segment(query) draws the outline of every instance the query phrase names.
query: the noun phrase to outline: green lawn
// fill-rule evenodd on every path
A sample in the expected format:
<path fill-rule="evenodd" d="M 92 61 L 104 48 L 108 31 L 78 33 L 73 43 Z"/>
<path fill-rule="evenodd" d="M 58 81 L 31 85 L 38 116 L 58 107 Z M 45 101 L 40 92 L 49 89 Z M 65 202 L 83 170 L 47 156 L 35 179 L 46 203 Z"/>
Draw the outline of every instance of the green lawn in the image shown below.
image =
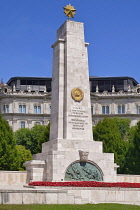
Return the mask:
<path fill-rule="evenodd" d="M 140 206 L 130 205 L 112 204 L 95 204 L 77 205 L 10 205 L 6 204 L 8 205 L 0 205 L 0 209 L 3 210 L 74 210 L 72 209 L 77 210 L 138 210 L 138 209 L 140 210 Z"/>

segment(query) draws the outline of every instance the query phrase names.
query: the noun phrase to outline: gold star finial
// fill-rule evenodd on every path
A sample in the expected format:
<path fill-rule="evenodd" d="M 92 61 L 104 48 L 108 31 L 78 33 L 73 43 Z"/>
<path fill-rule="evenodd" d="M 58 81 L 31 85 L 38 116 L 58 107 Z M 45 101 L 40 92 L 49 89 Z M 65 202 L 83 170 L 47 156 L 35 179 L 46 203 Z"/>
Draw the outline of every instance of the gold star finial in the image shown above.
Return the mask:
<path fill-rule="evenodd" d="M 63 7 L 64 11 L 64 12 L 66 15 L 66 17 L 67 15 L 69 20 L 71 17 L 74 18 L 74 14 L 75 16 L 76 12 L 75 13 L 76 9 L 72 6 L 70 4 L 65 7 Z"/>

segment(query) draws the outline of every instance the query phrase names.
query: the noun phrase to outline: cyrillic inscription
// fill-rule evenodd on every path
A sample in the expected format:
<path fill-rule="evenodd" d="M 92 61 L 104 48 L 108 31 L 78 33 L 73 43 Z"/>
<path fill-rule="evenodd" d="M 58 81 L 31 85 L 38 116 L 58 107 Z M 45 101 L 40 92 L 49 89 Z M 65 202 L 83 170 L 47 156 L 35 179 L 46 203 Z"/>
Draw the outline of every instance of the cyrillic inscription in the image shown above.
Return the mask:
<path fill-rule="evenodd" d="M 69 124 L 73 125 L 72 126 L 72 129 L 75 130 L 85 130 L 85 125 L 89 124 L 87 122 L 88 116 L 84 109 L 81 107 L 75 107 L 77 106 L 71 108 L 73 109 L 70 110 L 70 114 L 68 115 L 69 119 Z"/>

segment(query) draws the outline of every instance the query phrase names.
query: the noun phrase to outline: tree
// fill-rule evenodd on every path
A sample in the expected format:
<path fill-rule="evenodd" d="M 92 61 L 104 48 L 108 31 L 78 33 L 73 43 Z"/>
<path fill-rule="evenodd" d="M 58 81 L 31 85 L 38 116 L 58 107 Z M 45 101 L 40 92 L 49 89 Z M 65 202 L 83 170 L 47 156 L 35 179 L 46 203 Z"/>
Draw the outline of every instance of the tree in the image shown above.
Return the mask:
<path fill-rule="evenodd" d="M 43 132 L 42 133 L 42 134 L 39 139 L 38 144 L 38 150 L 41 152 L 42 147 L 42 143 L 49 141 L 50 129 L 50 123 L 46 126 L 45 127 L 45 128 Z"/>
<path fill-rule="evenodd" d="M 1 114 L 0 117 L 0 170 L 17 170 L 20 164 L 18 158 L 17 158 L 18 156 L 16 148 L 16 145 L 13 136 L 13 132 L 11 128 L 6 120 L 2 118 Z"/>
<path fill-rule="evenodd" d="M 126 137 L 128 132 L 130 128 L 130 121 L 131 123 L 130 119 L 126 118 L 122 119 L 123 118 L 114 117 L 116 118 L 113 118 L 118 128 L 121 135 L 122 139 L 126 139 L 124 138 Z"/>
<path fill-rule="evenodd" d="M 19 164 L 20 162 L 18 170 L 23 171 L 21 170 L 25 170 L 25 166 L 24 168 L 23 163 L 25 163 L 27 161 L 32 160 L 32 155 L 30 151 L 31 150 L 27 150 L 26 151 L 25 146 L 20 145 L 16 145 L 17 152 L 18 156 Z"/>
<path fill-rule="evenodd" d="M 140 174 L 140 121 L 139 121 L 136 128 L 134 135 L 134 146 L 135 160 L 134 170 L 134 174 Z"/>
<path fill-rule="evenodd" d="M 47 126 L 41 125 L 35 125 L 32 129 L 22 128 L 16 131 L 14 135 L 15 137 L 16 142 L 18 145 L 22 145 L 25 146 L 26 149 L 30 150 L 32 154 L 35 154 L 41 152 L 42 144 L 43 143 L 48 141 L 49 139 L 49 135 L 50 127 L 49 123 Z"/>
<path fill-rule="evenodd" d="M 32 142 L 31 130 L 27 128 L 22 128 L 18 130 L 14 133 L 14 137 L 17 145 L 20 145 L 25 146 L 25 147 L 27 150 L 31 148 Z"/>
<path fill-rule="evenodd" d="M 135 171 L 136 159 L 136 151 L 137 149 L 134 142 L 134 138 L 137 128 L 137 124 L 136 126 L 130 127 L 128 131 L 127 132 L 126 139 L 128 143 L 128 148 L 127 152 L 125 156 L 125 163 L 124 170 L 125 168 L 124 173 L 127 174 L 135 174 L 135 173 L 134 169 Z"/>
<path fill-rule="evenodd" d="M 123 139 L 115 119 L 112 118 L 112 119 L 105 118 L 103 121 L 99 121 L 97 125 L 94 127 L 93 132 L 93 137 L 95 141 L 102 141 L 103 143 L 103 151 L 106 153 L 114 153 L 114 157 L 115 161 L 120 167 L 118 170 L 119 173 L 123 173 L 124 169 L 125 159 L 125 155 L 127 151 L 128 147 L 128 142 L 123 140 Z"/>
<path fill-rule="evenodd" d="M 33 155 L 34 154 L 41 152 L 42 144 L 43 143 L 46 141 L 50 140 L 43 137 L 45 137 L 45 132 L 49 131 L 48 130 L 48 126 L 40 125 L 35 125 L 31 130 L 32 141 L 32 145 L 31 145 L 30 149 Z"/>

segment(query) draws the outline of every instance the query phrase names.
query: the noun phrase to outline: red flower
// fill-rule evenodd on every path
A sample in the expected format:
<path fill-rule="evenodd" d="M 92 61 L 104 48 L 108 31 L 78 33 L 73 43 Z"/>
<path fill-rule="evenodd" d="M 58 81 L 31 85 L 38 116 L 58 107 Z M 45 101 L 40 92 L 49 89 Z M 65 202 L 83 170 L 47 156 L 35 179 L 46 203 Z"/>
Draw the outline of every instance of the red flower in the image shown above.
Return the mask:
<path fill-rule="evenodd" d="M 38 182 L 33 182 L 29 183 L 29 185 L 38 186 L 67 186 L 72 187 L 70 186 L 75 187 L 112 187 L 129 188 L 140 188 L 140 183 L 135 183 L 119 182 L 114 183 L 104 182 L 88 181 L 78 181 L 62 182 L 54 182 L 40 181 L 36 181 Z"/>

